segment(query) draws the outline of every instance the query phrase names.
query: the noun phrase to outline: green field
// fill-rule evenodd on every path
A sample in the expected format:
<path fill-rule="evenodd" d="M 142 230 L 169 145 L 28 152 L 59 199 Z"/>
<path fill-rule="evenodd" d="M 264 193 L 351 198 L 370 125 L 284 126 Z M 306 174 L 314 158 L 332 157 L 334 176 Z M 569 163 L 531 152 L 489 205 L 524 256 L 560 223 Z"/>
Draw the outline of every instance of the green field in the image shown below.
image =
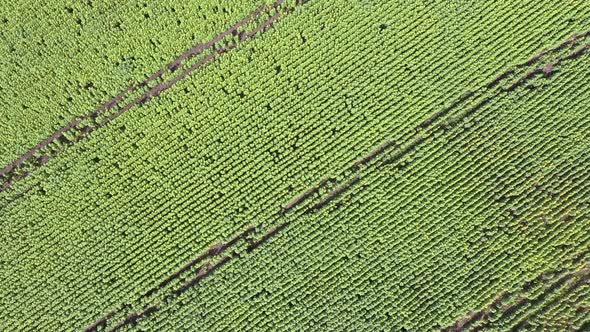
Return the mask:
<path fill-rule="evenodd" d="M 590 21 L 590 4 L 583 1 L 323 1 L 160 1 L 100 2 L 88 0 L 51 2 L 45 6 L 24 2 L 3 2 L 0 6 L 0 307 L 0 331 L 480 331 L 590 331 Z"/>

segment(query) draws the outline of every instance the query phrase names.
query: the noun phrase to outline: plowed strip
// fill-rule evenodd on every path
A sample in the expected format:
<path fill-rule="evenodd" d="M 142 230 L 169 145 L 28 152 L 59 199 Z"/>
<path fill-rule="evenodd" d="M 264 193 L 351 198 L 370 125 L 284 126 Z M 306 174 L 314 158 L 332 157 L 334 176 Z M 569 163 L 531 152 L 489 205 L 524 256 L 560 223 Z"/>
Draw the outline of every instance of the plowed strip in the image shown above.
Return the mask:
<path fill-rule="evenodd" d="M 67 143 L 71 145 L 79 141 L 95 130 L 106 125 L 106 124 L 137 105 L 144 103 L 168 89 L 194 71 L 202 67 L 207 63 L 216 59 L 219 55 L 223 54 L 271 27 L 274 22 L 278 20 L 281 15 L 280 6 L 284 4 L 285 0 L 278 0 L 270 5 L 263 5 L 257 8 L 245 18 L 235 24 L 206 43 L 200 43 L 183 53 L 139 84 L 129 86 L 118 95 L 104 103 L 100 107 L 86 115 L 78 117 L 65 126 L 54 133 L 21 156 L 0 170 L 0 177 L 2 181 L 1 191 L 8 189 L 16 182 L 28 176 L 33 171 L 41 166 L 34 163 L 34 157 L 52 143 L 57 141 L 67 133 L 76 130 L 77 126 L 90 119 L 96 119 L 107 110 L 112 110 L 131 93 L 142 87 L 146 87 L 150 83 L 160 78 L 165 74 L 174 72 L 188 60 L 208 50 L 212 50 L 212 52 L 183 72 L 165 83 L 160 83 L 126 105 L 116 112 L 110 115 L 100 123 L 84 129 L 82 134 L 73 142 Z M 274 14 L 250 31 L 238 31 L 243 27 L 263 14 L 272 10 L 276 10 Z M 217 44 L 232 34 L 241 36 L 236 42 L 223 48 L 221 47 L 216 48 Z M 45 163 L 51 158 L 60 153 L 63 149 L 46 154 Z"/>

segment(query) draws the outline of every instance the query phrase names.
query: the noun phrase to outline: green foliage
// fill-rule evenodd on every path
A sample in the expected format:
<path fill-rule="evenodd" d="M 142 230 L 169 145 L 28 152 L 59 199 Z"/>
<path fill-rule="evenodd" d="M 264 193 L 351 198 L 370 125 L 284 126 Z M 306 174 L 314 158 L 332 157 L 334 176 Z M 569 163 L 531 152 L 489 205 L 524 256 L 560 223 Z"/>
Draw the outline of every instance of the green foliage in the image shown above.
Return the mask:
<path fill-rule="evenodd" d="M 157 310 L 124 329 L 156 331 L 181 330 L 395 330 L 422 331 L 452 326 L 458 319 L 487 306 L 504 290 L 512 294 L 503 304 L 515 303 L 519 297 L 543 299 L 492 321 L 489 329 L 509 329 L 525 317 L 534 326 L 582 326 L 589 315 L 584 309 L 588 285 L 577 287 L 562 297 L 569 284 L 543 295 L 552 279 L 524 292 L 521 285 L 544 271 L 576 272 L 588 260 L 590 123 L 588 117 L 590 54 L 566 60 L 569 55 L 590 42 L 588 36 L 529 65 L 515 66 L 587 29 L 590 6 L 577 3 L 482 1 L 465 4 L 459 2 L 337 1 L 312 0 L 300 5 L 287 0 L 288 11 L 269 31 L 241 45 L 144 104 L 136 106 L 66 150 L 0 196 L 0 308 L 0 330 L 81 330 L 115 310 L 108 329 L 156 305 Z M 222 7 L 203 3 L 203 14 L 190 5 L 130 2 L 115 12 L 109 5 L 79 2 L 42 9 L 64 12 L 47 20 L 63 20 L 72 13 L 85 18 L 83 28 L 60 32 L 66 43 L 54 44 L 45 59 L 37 54 L 39 47 L 16 46 L 30 58 L 32 68 L 41 68 L 71 53 L 70 66 L 54 68 L 55 76 L 20 77 L 15 54 L 7 57 L 0 93 L 8 130 L 0 135 L 4 165 L 65 123 L 117 94 L 130 83 L 141 81 L 197 41 L 213 37 L 256 7 L 243 1 Z M 20 23 L 9 21 L 14 32 L 41 13 L 21 10 L 27 5 L 10 4 L 1 10 L 0 16 L 23 15 Z M 18 117 L 3 105 L 41 100 Z M 182 270 L 188 263 L 237 237 L 237 243 Z M 95 34 L 92 30 L 118 21 L 126 33 Z M 280 209 L 311 188 L 309 197 L 283 215 Z M 515 68 L 500 84 L 487 88 L 489 82 L 509 68 Z M 148 296 L 144 295 L 179 270 L 178 277 Z M 201 273 L 208 277 L 171 296 Z M 71 105 L 57 107 L 64 94 L 75 96 Z M 46 24 L 48 41 L 61 31 Z M 94 94 L 79 85 L 92 80 Z M 256 230 L 240 238 L 239 234 L 253 224 Z M 23 80 L 7 88 L 10 76 Z M 32 121 L 36 111 L 43 123 Z M 373 159 L 365 157 L 382 147 Z M 550 62 L 555 69 L 543 74 Z"/>
<path fill-rule="evenodd" d="M 197 42 L 208 40 L 248 14 L 254 5 L 249 1 L 229 1 L 221 4 L 217 1 L 204 1 L 181 3 L 174 1 L 51 1 L 43 4 L 33 1 L 4 1 L 0 8 L 0 120 L 2 124 L 2 134 L 0 138 L 0 164 L 7 164 L 77 116 L 88 113 L 132 83 L 139 82 Z"/>

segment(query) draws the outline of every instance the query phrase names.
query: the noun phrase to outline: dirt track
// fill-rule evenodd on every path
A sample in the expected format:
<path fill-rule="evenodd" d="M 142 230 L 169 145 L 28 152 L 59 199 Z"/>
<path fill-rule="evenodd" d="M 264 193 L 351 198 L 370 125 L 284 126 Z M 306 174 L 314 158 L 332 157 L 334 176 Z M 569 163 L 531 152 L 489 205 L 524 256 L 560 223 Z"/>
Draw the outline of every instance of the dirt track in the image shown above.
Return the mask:
<path fill-rule="evenodd" d="M 200 43 L 187 50 L 143 81 L 137 84 L 129 86 L 116 96 L 109 100 L 93 111 L 75 119 L 54 133 L 21 156 L 0 170 L 0 178 L 2 182 L 0 192 L 8 189 L 16 182 L 24 178 L 62 152 L 68 145 L 72 145 L 88 136 L 92 132 L 106 125 L 111 121 L 139 104 L 143 104 L 165 91 L 194 71 L 201 68 L 218 57 L 270 28 L 281 16 L 281 6 L 286 0 L 278 0 L 274 3 L 260 6 L 243 19 L 205 43 Z M 53 150 L 48 148 L 51 143 L 57 142 L 66 134 L 76 132 L 75 140 L 68 143 L 61 143 L 61 149 Z M 159 83 L 128 103 L 120 106 L 132 93 L 142 89 L 146 89 L 150 83 L 161 79 L 165 81 Z M 193 58 L 205 53 L 207 51 L 212 51 L 197 62 L 170 79 L 166 82 L 165 76 L 174 75 Z M 274 13 L 251 30 L 243 29 L 246 25 L 263 17 L 265 13 Z M 222 48 L 223 41 L 229 37 L 235 41 Z M 39 153 L 44 160 L 43 164 L 35 162 Z M 96 123 L 99 116 L 106 116 L 103 120 Z M 77 127 L 90 122 L 81 129 Z M 104 114 L 110 111 L 115 111 L 110 114 Z"/>

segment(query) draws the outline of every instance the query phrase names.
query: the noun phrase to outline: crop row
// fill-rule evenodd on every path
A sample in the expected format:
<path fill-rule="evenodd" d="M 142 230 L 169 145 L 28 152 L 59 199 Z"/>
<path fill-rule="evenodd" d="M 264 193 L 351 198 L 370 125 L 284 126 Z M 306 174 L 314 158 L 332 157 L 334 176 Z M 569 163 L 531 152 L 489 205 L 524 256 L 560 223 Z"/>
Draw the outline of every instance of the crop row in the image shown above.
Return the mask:
<path fill-rule="evenodd" d="M 215 265 L 208 264 L 201 266 L 198 270 L 196 277 L 184 283 L 175 293 L 178 294 L 195 284 L 219 266 L 224 264 L 232 258 L 228 256 Z M 359 181 L 359 177 L 353 177 L 351 180 L 329 192 L 314 206 L 313 210 L 318 210 L 334 199 L 339 196 L 355 182 Z M 284 213 L 294 208 L 298 205 L 303 203 L 307 198 L 319 192 L 320 189 L 328 180 L 322 180 L 319 185 L 309 189 L 302 194 L 289 201 L 281 210 Z M 358 168 L 361 164 L 363 165 L 376 158 L 379 154 L 384 152 L 387 148 L 393 145 L 391 142 L 386 142 L 379 146 L 360 159 L 360 162 L 355 162 L 352 166 Z M 272 228 L 258 240 L 252 240 L 248 250 L 256 249 L 261 243 L 268 240 L 289 224 L 286 223 Z M 473 320 L 479 319 L 485 314 L 480 313 L 469 317 Z M 425 129 L 427 126 L 420 125 Z M 195 260 L 200 262 L 200 259 Z M 460 323 L 464 325 L 466 323 Z"/>
<path fill-rule="evenodd" d="M 505 261 L 504 263 L 502 258 L 508 258 L 508 255 L 502 256 L 494 256 L 492 255 L 487 258 L 489 260 L 481 259 L 479 262 L 483 269 L 475 271 L 471 277 L 470 275 L 471 280 L 477 281 L 478 279 L 483 278 L 486 274 L 496 269 L 499 270 L 506 270 Z M 546 236 L 544 236 L 544 243 L 550 244 L 557 236 L 562 237 L 567 237 L 567 235 L 572 226 L 567 226 L 567 223 L 566 226 L 559 226 L 562 227 L 559 232 L 547 232 L 550 233 Z M 567 171 L 568 177 L 564 177 L 559 181 L 565 181 L 572 178 L 576 176 L 587 178 L 588 173 L 582 172 L 575 172 L 575 169 L 570 166 L 563 169 L 558 172 Z M 559 145 L 554 144 L 554 142 L 550 142 L 546 144 L 540 144 L 533 147 L 536 149 L 542 148 L 542 151 L 546 151 L 549 155 L 553 154 L 555 150 L 559 149 Z M 472 202 L 470 203 L 475 206 L 483 204 L 479 196 L 478 198 L 477 194 L 481 195 L 481 189 L 477 189 L 473 187 L 473 184 L 470 184 L 474 194 L 470 199 L 465 199 L 466 202 Z M 413 294 L 408 296 L 407 301 L 409 303 L 416 303 L 416 300 L 422 301 L 426 301 L 427 295 L 411 293 Z M 578 197 L 575 199 L 573 198 L 567 203 L 570 204 L 580 203 L 579 197 L 581 196 L 583 198 L 588 188 L 587 186 L 583 188 L 576 188 L 576 192 L 578 193 Z M 363 210 L 360 215 L 348 215 L 348 220 L 356 220 L 354 221 L 362 220 L 362 215 L 370 215 L 370 211 Z M 339 270 L 334 270 L 333 265 L 329 265 L 325 262 L 326 266 L 322 266 L 322 270 L 330 270 L 332 276 L 339 274 Z M 461 174 L 461 179 L 466 182 L 471 176 L 471 178 L 475 177 L 474 170 L 470 170 L 472 173 L 468 172 Z M 434 166 L 437 166 L 437 163 L 441 163 L 444 157 L 439 155 L 437 158 L 426 158 L 429 156 L 425 156 L 422 158 L 435 161 Z M 424 257 L 419 254 L 421 253 L 414 253 L 414 257 L 420 257 L 421 264 L 428 265 L 424 263 L 427 262 L 429 258 L 435 258 L 433 257 Z M 518 250 L 518 245 L 522 245 L 524 244 L 521 240 L 519 244 L 517 242 L 514 254 L 517 255 L 521 255 L 527 251 L 522 248 L 522 252 Z M 429 272 L 425 265 L 425 269 L 416 274 L 422 276 L 427 276 Z M 282 302 L 278 302 L 268 302 L 267 306 L 272 307 L 276 305 L 286 305 Z M 407 237 L 399 241 L 403 243 L 413 243 L 412 238 Z M 495 141 L 495 143 L 503 146 L 508 144 L 504 144 L 509 137 L 503 137 L 503 141 Z M 542 223 L 538 225 L 532 225 L 531 226 L 528 231 L 531 232 L 533 231 L 533 226 L 537 229 L 544 227 Z M 557 213 L 557 220 L 559 220 L 559 214 L 567 213 L 567 211 L 563 211 L 564 207 L 560 207 Z M 464 131 L 456 128 L 449 128 L 454 130 L 450 131 L 455 135 L 459 132 Z M 258 321 L 267 321 L 268 323 L 269 318 L 265 318 L 261 316 L 257 316 Z M 424 230 L 424 232 L 428 234 L 432 234 L 437 233 L 431 229 Z M 347 248 L 348 243 L 339 243 L 338 247 Z M 482 122 L 477 123 L 480 126 L 488 125 L 489 127 L 490 122 Z M 471 287 L 477 287 L 477 284 L 473 285 L 467 284 L 465 289 L 469 289 Z M 528 121 L 525 116 L 524 121 L 525 123 L 535 121 L 534 117 Z M 483 154 L 478 154 L 476 157 L 480 159 L 487 157 Z M 309 247 L 312 247 L 314 244 L 314 240 L 310 239 L 309 243 Z M 512 152 L 508 151 L 500 151 L 508 157 L 508 155 Z M 489 139 L 490 145 L 494 143 L 493 137 L 490 137 Z M 362 277 L 370 278 L 370 272 L 372 271 L 368 271 L 368 273 Z M 476 293 L 482 289 L 473 288 L 472 290 Z M 452 269 L 445 270 L 450 274 L 454 273 Z M 486 115 L 492 114 L 491 110 L 486 110 Z M 428 279 L 422 278 L 422 281 L 428 284 Z M 280 299 L 282 297 L 275 296 L 270 299 Z M 424 211 L 424 218 L 427 213 L 431 213 L 431 211 Z M 431 247 L 432 246 L 440 245 L 440 243 L 432 243 Z M 327 250 L 327 248 L 324 248 L 313 251 L 318 253 L 318 250 Z M 524 128 L 528 127 L 522 123 L 518 123 Z M 516 304 L 517 303 L 524 303 L 523 300 L 517 300 Z M 380 230 L 376 229 L 373 233 L 378 234 Z M 256 321 L 250 320 L 243 320 L 249 322 L 256 323 Z M 582 216 L 578 216 L 578 220 L 584 220 Z M 585 124 L 581 122 L 580 127 L 584 128 Z M 336 261 L 332 261 L 329 263 L 335 264 L 338 262 Z M 510 169 L 508 168 L 501 170 L 505 172 Z M 456 182 L 449 183 L 454 187 Z M 418 195 L 414 194 L 415 195 L 409 195 L 409 197 L 415 197 Z M 575 234 L 572 230 L 571 236 L 575 236 L 576 232 Z M 507 311 L 511 311 L 510 307 L 506 307 Z M 464 163 L 470 161 L 467 157 Z M 583 164 L 586 160 L 579 160 Z M 562 184 L 566 187 L 569 185 L 566 183 Z M 529 208 L 536 206 L 529 204 Z M 281 299 L 288 298 L 288 294 Z M 298 247 L 302 245 L 301 243 L 296 244 Z M 461 140 L 453 140 L 455 141 L 461 143 Z M 293 292 L 294 290 L 289 289 L 288 292 Z M 241 319 L 247 319 L 246 317 L 242 316 Z M 481 120 L 483 118 L 481 116 L 477 119 Z M 571 239 L 575 243 L 575 237 Z M 422 249 L 427 251 L 428 247 Z M 448 211 L 450 215 L 453 211 Z M 294 232 L 298 229 L 296 228 L 292 231 Z M 378 257 L 378 259 L 383 259 L 383 257 Z M 449 167 L 456 166 L 451 164 Z M 422 315 L 427 313 L 421 312 Z M 559 130 L 559 128 L 555 128 L 555 130 Z M 450 293 L 447 297 L 451 297 Z M 534 151 L 529 152 L 534 154 Z M 419 221 L 423 218 L 418 218 Z M 480 130 L 475 132 L 481 132 Z M 478 171 L 484 171 L 479 169 Z M 448 192 L 443 194 L 449 194 Z M 386 220 L 388 218 L 382 218 Z M 373 221 L 379 221 L 377 219 Z M 356 282 L 351 282 L 354 284 Z M 411 296 L 415 296 L 412 298 Z M 440 227 L 439 225 L 436 226 Z"/>
<path fill-rule="evenodd" d="M 248 228 L 228 241 L 215 244 L 202 254 L 187 263 L 168 276 L 157 285 L 147 291 L 139 300 L 139 304 L 133 306 L 128 304 L 124 304 L 101 317 L 84 329 L 88 332 L 104 330 L 114 322 L 114 326 L 111 331 L 120 330 L 123 326 L 136 323 L 140 319 L 151 314 L 159 309 L 160 304 L 154 304 L 168 301 L 172 297 L 176 296 L 182 293 L 202 279 L 214 272 L 217 268 L 226 263 L 233 255 L 222 255 L 227 251 L 238 245 L 240 241 L 249 240 L 248 236 L 256 229 L 253 226 Z M 139 311 L 134 311 L 136 306 L 143 306 L 147 308 Z"/>
<path fill-rule="evenodd" d="M 582 264 L 583 258 L 587 258 L 587 252 L 580 252 L 579 254 L 564 262 L 583 267 L 578 270 L 570 271 L 564 271 L 563 268 L 553 271 L 546 271 L 541 273 L 534 278 L 530 280 L 523 282 L 517 290 L 511 291 L 503 291 L 494 297 L 487 306 L 466 316 L 458 318 L 453 325 L 443 328 L 442 331 L 451 331 L 480 330 L 491 327 L 492 322 L 495 324 L 501 319 L 519 310 L 519 308 L 525 306 L 530 307 L 530 302 L 536 302 L 552 293 L 557 292 L 567 284 L 577 287 L 581 285 L 577 282 L 569 283 L 573 279 L 581 276 L 583 281 L 588 275 L 588 267 L 584 264 Z M 532 298 L 527 294 L 531 294 L 536 290 L 537 295 Z M 523 320 L 520 324 L 525 324 Z"/>
<path fill-rule="evenodd" d="M 4 129 L 0 141 L 0 168 L 6 166 L 74 118 L 96 108 L 103 102 L 117 94 L 132 82 L 139 82 L 171 60 L 181 51 L 189 48 L 198 41 L 206 41 L 247 15 L 259 4 L 272 2 L 268 0 L 262 0 L 253 5 L 250 1 L 219 2 L 207 0 L 196 3 L 182 3 L 132 0 L 123 4 L 101 3 L 86 1 L 66 4 L 50 3 L 40 9 L 36 3 L 26 2 L 7 4 L 0 9 L 0 56 L 2 64 L 0 104 L 2 108 Z"/>
<path fill-rule="evenodd" d="M 239 257 L 239 242 L 247 242 L 246 250 L 250 252 L 256 249 L 282 230 L 287 227 L 289 223 L 284 223 L 269 230 L 259 238 L 253 238 L 249 235 L 256 230 L 253 225 L 227 242 L 221 242 L 212 246 L 204 253 L 184 265 L 161 282 L 155 287 L 147 291 L 141 298 L 143 309 L 135 312 L 135 306 L 124 304 L 108 313 L 85 328 L 84 331 L 88 332 L 105 331 L 117 331 L 129 325 L 134 325 L 140 320 L 147 318 L 167 303 L 182 294 L 231 260 Z M 177 286 L 167 287 L 171 283 L 177 284 Z M 223 255 L 227 251 L 231 253 Z"/>
<path fill-rule="evenodd" d="M 532 80 L 538 73 L 544 73 L 543 69 L 534 69 L 519 77 L 518 73 L 522 73 L 522 69 L 535 64 L 546 56 L 550 56 L 559 51 L 566 51 L 562 58 L 557 58 L 553 67 L 553 71 L 565 60 L 572 60 L 582 55 L 590 49 L 590 44 L 583 45 L 576 49 L 584 38 L 590 36 L 590 31 L 585 33 L 573 35 L 570 39 L 547 51 L 540 52 L 531 59 L 513 67 L 521 70 L 519 72 L 511 68 L 486 85 L 482 93 L 466 92 L 441 111 L 435 112 L 415 127 L 415 136 L 404 140 L 388 140 L 381 144 L 354 163 L 350 168 L 335 178 L 344 178 L 352 172 L 357 171 L 382 154 L 390 155 L 377 166 L 380 168 L 399 160 L 414 150 L 419 145 L 425 142 L 439 131 L 445 131 L 456 125 L 466 117 L 475 112 L 500 94 L 514 91 L 517 86 L 521 86 Z M 308 189 L 284 205 L 281 210 L 284 214 L 289 211 L 298 205 L 319 192 L 325 182 L 323 179 L 319 184 Z M 356 175 L 339 188 L 330 193 L 316 205 L 316 208 L 325 205 L 343 192 L 353 183 L 359 180 Z M 513 80 L 508 89 L 502 87 L 495 91 L 489 92 L 485 90 L 501 85 L 502 82 Z M 461 107 L 468 109 L 458 115 L 448 117 L 450 112 Z M 438 122 L 448 116 L 447 121 Z M 572 58 L 572 54 L 577 55 Z M 393 148 L 394 152 L 390 152 Z"/>
<path fill-rule="evenodd" d="M 433 28 L 432 37 L 395 23 L 377 34 L 379 22 L 389 21 L 395 5 L 359 23 L 352 4 L 337 4 L 312 4 L 305 17 L 292 16 L 285 23 L 292 31 L 277 29 L 203 71 L 184 81 L 153 103 L 116 121 L 121 130 L 113 135 L 103 130 L 65 155 L 25 182 L 41 180 L 45 194 L 35 193 L 4 210 L 10 222 L 4 223 L 8 252 L 2 256 L 11 274 L 2 293 L 9 299 L 15 291 L 32 302 L 22 312 L 22 317 L 41 317 L 33 322 L 10 314 L 3 326 L 12 329 L 18 321 L 24 326 L 54 329 L 63 321 L 92 321 L 97 310 L 111 308 L 113 304 L 140 297 L 147 285 L 156 285 L 179 267 L 224 234 L 230 234 L 246 221 L 256 220 L 262 222 L 261 233 L 280 224 L 270 213 L 326 174 L 338 174 L 392 134 L 406 141 L 406 128 L 427 117 L 427 109 L 441 109 L 434 100 L 448 100 L 485 73 L 487 69 L 504 61 L 495 59 L 470 65 L 473 76 L 450 79 L 457 69 L 437 57 L 454 53 L 443 48 L 439 54 L 422 45 L 446 43 Z M 408 153 L 396 173 L 411 175 L 433 140 Z M 349 210 L 348 204 L 360 204 L 350 194 L 368 183 L 364 176 L 361 185 L 349 188 L 335 204 L 326 205 L 327 210 Z M 358 205 L 359 213 L 348 226 L 352 233 L 369 219 L 377 227 L 385 222 L 362 213 L 375 207 Z M 297 215 L 289 213 L 284 218 L 298 221 L 285 235 L 293 240 L 281 247 L 290 248 L 307 239 L 298 232 L 302 226 Z M 322 185 L 310 206 L 349 179 L 344 177 Z M 422 214 L 426 226 L 417 228 L 431 231 L 434 246 L 445 245 L 438 237 L 440 229 L 431 228 L 432 214 Z M 309 248 L 316 254 L 356 244 L 347 239 L 333 242 L 335 249 L 316 242 L 320 249 Z M 223 267 L 223 275 L 206 281 L 206 285 L 222 283 L 242 260 Z M 498 44 L 497 59 L 509 59 L 528 53 L 516 48 L 511 56 L 503 56 L 507 42 Z M 57 295 L 44 293 L 44 289 L 60 289 L 60 281 L 73 285 Z M 193 287 L 182 295 L 187 299 L 209 287 Z M 60 258 L 60 246 L 76 253 L 75 258 Z M 12 240 L 8 234 L 29 234 L 25 241 Z M 364 45 L 384 45 L 367 56 Z M 416 201 L 431 201 L 422 191 L 415 191 Z M 468 120 L 474 127 L 481 124 L 479 113 Z M 432 21 L 416 16 L 418 29 Z M 268 294 L 262 289 L 259 295 L 247 295 L 259 302 Z M 386 236 L 405 224 L 381 229 Z M 253 250 L 252 256 L 268 257 L 273 253 Z M 395 70 L 409 63 L 411 75 Z M 258 314 L 241 318 L 269 322 Z M 488 113 L 497 98 L 480 109 Z M 399 252 L 387 257 L 403 257 L 403 249 L 392 247 Z M 432 159 L 441 168 L 445 156 Z M 14 253 L 26 258 L 20 263 L 13 260 Z M 316 261 L 316 269 L 332 274 Z M 385 187 L 393 193 L 399 191 L 396 185 Z M 348 26 L 357 27 L 355 35 L 348 33 Z M 293 47 L 303 56 L 290 56 Z M 551 38 L 562 38 L 562 32 L 552 33 Z M 476 240 L 493 241 L 489 234 Z M 426 180 L 438 173 L 422 173 Z M 40 274 L 48 276 L 40 281 L 33 276 Z M 288 302 L 273 302 L 283 309 Z M 72 269 L 58 270 L 68 262 Z M 439 95 L 445 88 L 456 92 Z M 397 98 L 407 93 L 416 98 Z M 52 306 L 44 306 L 42 300 L 51 301 Z M 158 310 L 158 315 L 176 308 Z M 274 243 L 285 237 L 272 236 Z M 448 128 L 456 133 L 462 126 Z M 258 275 L 259 266 L 249 271 Z M 403 48 L 396 56 L 396 44 Z M 482 159 L 475 152 L 469 158 Z M 26 273 L 36 267 L 38 274 Z M 427 262 L 438 259 L 427 255 Z M 211 298 L 223 302 L 224 296 Z M 409 7 L 402 12 L 414 14 Z M 371 236 L 360 241 L 372 242 Z M 134 313 L 146 309 L 138 306 Z M 402 193 L 398 200 L 406 202 Z M 323 73 L 316 76 L 304 73 Z"/>
<path fill-rule="evenodd" d="M 508 262 L 508 257 L 496 256 L 492 255 L 491 257 L 494 261 L 481 261 L 477 265 L 482 267 L 482 269 L 478 271 L 478 274 L 473 276 L 474 284 L 467 283 L 464 285 L 464 289 L 468 290 L 474 294 L 482 290 L 478 288 L 478 284 L 484 287 L 486 285 L 476 281 L 485 280 L 486 276 L 491 274 L 494 270 L 506 271 L 506 268 L 501 268 L 497 265 L 502 263 L 504 257 Z M 421 271 L 417 271 L 416 274 L 422 278 L 418 279 L 424 284 L 429 285 L 436 284 L 436 280 L 429 280 L 428 276 L 433 272 L 427 269 L 428 264 L 426 263 L 430 260 L 437 260 L 436 256 L 434 257 L 421 255 L 421 251 L 413 253 L 413 257 L 419 257 L 420 264 L 426 265 L 425 270 Z M 348 215 L 347 220 L 352 223 L 356 222 L 360 222 L 363 218 L 365 216 L 373 215 L 372 211 L 363 210 L 357 215 Z M 418 306 L 422 303 L 428 299 L 428 294 L 424 294 L 424 297 L 421 297 L 422 294 L 417 294 L 413 299 L 408 297 L 408 304 L 413 303 Z M 343 277 L 338 270 L 334 270 L 334 268 L 329 265 L 328 260 L 323 262 L 328 266 L 322 266 L 322 270 L 326 270 L 330 271 L 330 276 L 338 277 L 339 275 Z M 317 245 L 317 241 L 310 239 L 309 244 L 309 250 L 313 250 L 314 253 L 317 253 L 325 251 L 330 250 L 330 247 L 319 248 L 317 249 L 312 249 L 314 245 Z M 412 244 L 417 243 L 415 239 L 405 237 L 399 240 L 402 244 L 398 249 L 402 249 L 404 243 L 407 247 L 409 243 Z M 372 225 L 377 225 L 380 219 L 378 218 L 372 218 L 366 221 L 367 224 Z M 424 229 L 423 232 L 427 234 L 438 234 L 441 232 L 430 229 Z M 392 248 L 390 244 L 386 242 L 387 243 L 393 257 L 401 253 Z M 451 275 L 456 272 L 452 269 L 447 269 L 443 266 L 438 266 L 438 270 L 443 269 Z M 349 243 L 339 243 L 333 247 L 342 248 L 348 248 Z M 431 213 L 433 211 L 424 211 L 424 216 L 416 216 L 417 220 L 423 220 L 427 213 Z M 377 236 L 382 233 L 382 229 L 375 229 L 371 232 Z M 432 246 L 436 248 L 437 246 L 441 245 L 440 241 L 441 237 L 436 237 L 439 239 L 438 243 L 433 241 Z M 382 260 L 384 253 L 379 253 L 373 258 Z M 364 277 L 371 278 L 371 276 L 374 271 L 368 270 Z M 399 227 L 399 229 L 407 230 L 408 228 L 412 230 L 411 226 L 403 227 L 403 218 L 402 223 Z M 267 305 L 270 307 L 277 305 L 282 304 L 282 302 L 272 302 Z M 389 287 L 393 287 L 391 284 L 395 282 L 387 278 L 388 282 L 385 284 Z M 426 313 L 422 312 L 422 313 L 416 316 L 425 318 L 423 319 L 428 319 Z M 554 235 L 559 235 L 563 236 L 568 233 L 554 231 Z M 356 286 L 361 281 L 354 280 L 349 281 Z M 444 298 L 446 297 L 452 299 L 453 297 L 452 295 L 448 295 L 440 294 Z M 398 237 L 403 236 L 399 234 L 393 234 L 390 236 Z M 278 299 L 285 299 L 290 297 L 287 295 L 283 296 Z M 551 243 L 551 237 L 547 237 L 547 242 Z M 441 227 L 449 226 L 448 223 L 447 225 L 438 225 L 439 229 Z M 383 216 L 381 220 L 392 220 L 387 218 Z M 293 237 L 298 238 L 305 238 L 301 237 L 292 234 Z M 517 251 L 512 258 L 517 257 L 518 253 Z M 474 200 L 475 204 L 479 203 L 479 200 Z M 302 244 L 298 243 L 297 245 L 298 249 Z M 428 250 L 428 244 L 423 250 Z M 301 253 L 303 249 L 299 249 L 297 252 Z M 465 176 L 469 179 L 469 173 Z M 416 197 L 416 195 L 410 195 L 410 197 Z M 391 188 L 391 186 L 384 186 L 387 188 Z M 410 292 L 411 295 L 415 294 L 414 292 Z M 316 233 L 321 233 L 318 229 Z M 321 282 L 326 283 L 325 279 Z M 449 214 L 452 214 L 452 211 L 449 211 Z M 363 226 L 366 224 L 363 220 Z M 391 214 L 395 215 L 395 211 Z M 292 229 L 293 232 L 297 229 Z M 384 276 L 380 279 L 383 280 Z M 424 305 L 428 304 L 427 301 Z M 433 160 L 439 160 L 438 158 Z M 359 196 L 362 193 L 358 193 Z M 469 201 L 466 197 L 466 201 Z M 459 207 L 463 209 L 465 207 Z M 325 214 L 323 217 L 327 217 Z M 354 226 L 350 228 L 356 228 Z M 461 300 L 464 297 L 460 297 Z M 416 301 L 420 301 L 417 304 Z M 378 303 L 376 307 L 379 307 Z M 421 226 L 415 226 L 418 227 L 423 227 Z M 384 270 L 379 270 L 382 272 Z M 427 306 L 424 308 L 427 309 Z M 540 225 L 536 225 L 537 227 Z M 437 274 L 441 272 L 437 272 Z"/>
<path fill-rule="evenodd" d="M 0 191 L 10 188 L 13 183 L 26 177 L 37 168 L 43 166 L 52 158 L 59 154 L 67 147 L 83 139 L 92 132 L 108 123 L 137 105 L 145 104 L 149 99 L 157 96 L 193 72 L 224 53 L 236 48 L 239 44 L 253 38 L 260 33 L 266 31 L 280 16 L 282 12 L 288 12 L 291 8 L 284 5 L 285 0 L 277 0 L 273 5 L 261 5 L 245 18 L 207 42 L 198 44 L 184 52 L 171 62 L 138 84 L 129 86 L 118 95 L 106 102 L 97 109 L 90 113 L 73 120 L 8 165 L 0 170 L 0 177 L 2 184 Z"/>

